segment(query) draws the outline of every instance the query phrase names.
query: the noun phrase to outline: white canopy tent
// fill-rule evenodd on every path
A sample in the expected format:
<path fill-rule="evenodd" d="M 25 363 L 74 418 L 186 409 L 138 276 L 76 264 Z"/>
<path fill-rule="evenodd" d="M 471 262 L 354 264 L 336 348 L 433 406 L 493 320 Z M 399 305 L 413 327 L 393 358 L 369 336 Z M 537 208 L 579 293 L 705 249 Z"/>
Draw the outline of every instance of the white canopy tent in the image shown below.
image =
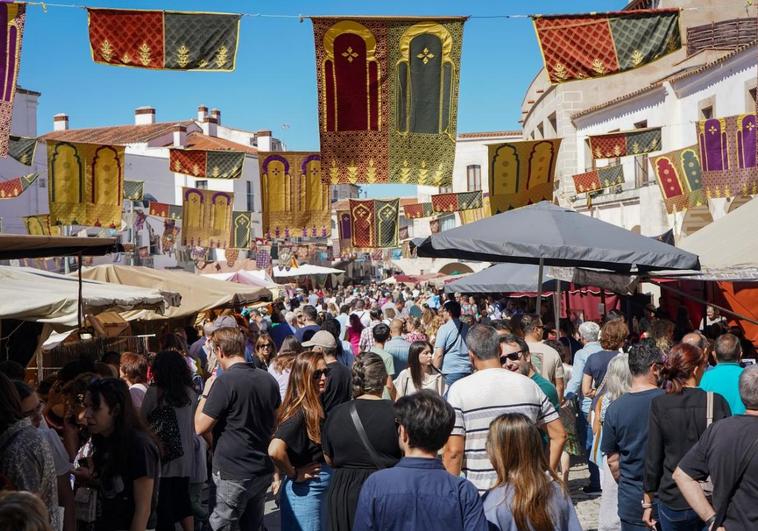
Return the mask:
<path fill-rule="evenodd" d="M 308 264 L 301 264 L 297 267 L 287 268 L 279 266 L 273 268 L 273 276 L 276 278 L 282 278 L 316 275 L 339 274 L 345 273 L 343 270 L 327 267 Z"/>
<path fill-rule="evenodd" d="M 14 319 L 47 323 L 63 327 L 76 327 L 78 323 L 79 284 L 76 277 L 62 275 L 32 268 L 20 267 L 0 266 L 0 319 Z M 147 309 L 163 314 L 171 304 L 178 304 L 179 294 L 162 292 L 156 289 L 112 284 L 90 280 L 82 280 L 82 314 L 95 314 L 109 310 L 121 312 L 125 311 Z"/>

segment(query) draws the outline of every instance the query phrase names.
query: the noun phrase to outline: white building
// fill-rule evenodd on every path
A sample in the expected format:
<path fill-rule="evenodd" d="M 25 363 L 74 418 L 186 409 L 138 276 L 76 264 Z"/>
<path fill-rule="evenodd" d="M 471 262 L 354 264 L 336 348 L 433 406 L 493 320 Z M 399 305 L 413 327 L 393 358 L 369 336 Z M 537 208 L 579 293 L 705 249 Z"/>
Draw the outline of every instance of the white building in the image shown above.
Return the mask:
<path fill-rule="evenodd" d="M 722 69 L 720 60 L 737 48 L 758 40 L 758 6 L 739 2 L 721 2 L 716 6 L 701 0 L 632 0 L 626 9 L 653 8 L 680 8 L 680 27 L 684 44 L 680 50 L 633 70 L 609 76 L 551 85 L 543 67 L 525 93 L 522 105 L 523 139 L 563 138 L 556 167 L 557 198 L 561 204 L 571 206 L 646 235 L 657 235 L 672 227 L 673 221 L 665 216 L 661 194 L 645 159 L 625 157 L 627 183 L 621 193 L 605 193 L 592 200 L 593 208 L 587 211 L 584 193 L 577 201 L 572 176 L 592 168 L 591 158 L 586 151 L 585 142 L 587 135 L 666 124 L 663 133 L 663 150 L 668 151 L 694 144 L 694 129 L 700 102 L 710 98 L 733 99 L 734 106 L 723 103 L 720 108 L 713 108 L 714 116 L 727 116 L 732 108 L 745 112 L 745 84 L 750 71 L 716 82 Z M 681 120 L 691 122 L 680 127 Z M 756 54 L 752 48 L 753 66 Z"/>

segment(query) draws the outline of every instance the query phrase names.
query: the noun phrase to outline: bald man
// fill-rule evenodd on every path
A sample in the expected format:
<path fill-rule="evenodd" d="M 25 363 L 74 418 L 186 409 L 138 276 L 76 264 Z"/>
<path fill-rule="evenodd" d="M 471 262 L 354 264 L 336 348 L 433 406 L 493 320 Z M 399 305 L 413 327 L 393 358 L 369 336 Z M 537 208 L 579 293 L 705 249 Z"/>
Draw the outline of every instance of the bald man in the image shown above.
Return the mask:
<path fill-rule="evenodd" d="M 411 344 L 403 338 L 404 328 L 404 322 L 399 319 L 393 319 L 390 323 L 390 339 L 384 344 L 384 350 L 389 353 L 393 357 L 395 373 L 397 375 L 408 366 L 408 357 Z"/>

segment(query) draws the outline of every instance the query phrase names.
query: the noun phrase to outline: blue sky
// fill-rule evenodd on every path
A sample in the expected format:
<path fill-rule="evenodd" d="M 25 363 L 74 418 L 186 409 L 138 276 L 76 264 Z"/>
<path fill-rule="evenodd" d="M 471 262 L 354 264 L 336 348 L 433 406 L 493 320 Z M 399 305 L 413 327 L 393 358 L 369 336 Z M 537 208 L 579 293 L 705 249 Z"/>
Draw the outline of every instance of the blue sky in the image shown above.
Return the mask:
<path fill-rule="evenodd" d="M 249 130 L 270 129 L 292 150 L 319 150 L 315 62 L 311 22 L 301 22 L 296 18 L 243 17 L 236 71 L 232 73 L 174 72 L 112 67 L 93 63 L 90 57 L 86 10 L 49 7 L 46 14 L 40 6 L 28 6 L 19 85 L 42 93 L 38 110 L 38 134 L 52 129 L 52 115 L 63 111 L 70 116 L 70 127 L 77 128 L 133 123 L 133 109 L 147 104 L 156 108 L 159 122 L 192 118 L 199 104 L 221 108 L 223 124 Z M 541 57 L 530 19 L 473 18 L 465 24 L 458 119 L 458 132 L 517 129 L 523 93 L 541 65 Z M 296 15 L 467 15 L 475 17 L 519 14 L 579 12 L 617 10 L 625 4 L 625 0 L 479 0 L 353 1 L 278 0 L 236 1 L 92 0 L 88 6 L 142 9 L 162 9 Z M 366 186 L 369 196 L 414 195 L 414 187 L 395 185 Z"/>

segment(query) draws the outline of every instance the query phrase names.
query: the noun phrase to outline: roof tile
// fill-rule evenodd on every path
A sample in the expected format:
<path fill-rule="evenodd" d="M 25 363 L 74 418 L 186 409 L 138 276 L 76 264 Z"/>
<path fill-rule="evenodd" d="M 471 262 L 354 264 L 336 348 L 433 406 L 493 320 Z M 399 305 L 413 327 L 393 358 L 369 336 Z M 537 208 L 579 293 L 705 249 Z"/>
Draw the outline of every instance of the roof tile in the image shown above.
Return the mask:
<path fill-rule="evenodd" d="M 170 133 L 176 125 L 188 126 L 195 123 L 191 120 L 172 122 L 164 122 L 142 125 L 129 125 L 79 129 L 74 129 L 62 131 L 54 131 L 41 136 L 40 141 L 60 141 L 86 143 L 105 145 L 123 145 L 148 142 L 153 139 Z"/>

